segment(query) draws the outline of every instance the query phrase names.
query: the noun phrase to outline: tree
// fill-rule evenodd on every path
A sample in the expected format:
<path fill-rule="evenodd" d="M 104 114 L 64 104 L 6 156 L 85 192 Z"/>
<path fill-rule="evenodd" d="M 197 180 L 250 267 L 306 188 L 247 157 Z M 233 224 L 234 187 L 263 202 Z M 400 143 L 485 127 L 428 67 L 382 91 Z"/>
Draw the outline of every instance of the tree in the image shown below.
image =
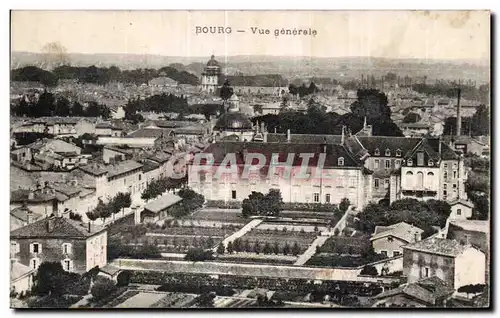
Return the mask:
<path fill-rule="evenodd" d="M 91 221 L 94 221 L 98 219 L 100 217 L 94 212 L 96 211 L 88 211 L 90 212 L 86 212 L 86 214 L 87 218 Z"/>
<path fill-rule="evenodd" d="M 461 293 L 466 293 L 468 298 L 469 298 L 469 294 L 475 294 L 482 293 L 484 290 L 486 286 L 487 285 L 481 284 L 468 284 L 470 285 L 465 285 L 458 288 L 458 292 Z"/>
<path fill-rule="evenodd" d="M 40 295 L 44 295 L 51 294 L 60 295 L 65 292 L 64 287 L 66 279 L 65 271 L 64 271 L 60 262 L 43 262 L 38 268 L 34 281 L 36 282 L 34 289 L 35 292 Z"/>
<path fill-rule="evenodd" d="M 297 242 L 295 242 L 292 248 L 292 253 L 295 257 L 296 256 L 300 253 L 300 247 Z"/>
<path fill-rule="evenodd" d="M 232 242 L 230 242 L 232 241 L 228 242 L 226 249 L 228 254 L 232 254 L 233 252 L 234 251 Z"/>
<path fill-rule="evenodd" d="M 264 254 L 271 254 L 272 252 L 272 250 L 270 245 L 267 241 L 264 245 L 262 252 Z"/>
<path fill-rule="evenodd" d="M 132 195 L 128 192 L 124 193 L 120 192 L 115 196 L 114 200 L 113 200 L 116 205 L 117 208 L 123 212 L 124 209 L 130 207 L 132 203 L 131 196 Z"/>
<path fill-rule="evenodd" d="M 349 199 L 347 198 L 343 198 L 340 203 L 339 206 L 339 208 L 343 215 L 344 212 L 345 213 L 350 205 L 351 204 Z"/>
<path fill-rule="evenodd" d="M 259 254 L 260 254 L 261 250 L 260 242 L 259 241 L 255 241 L 254 244 L 254 249 L 253 247 L 254 253 Z"/>
<path fill-rule="evenodd" d="M 220 97 L 225 103 L 233 94 L 233 89 L 230 85 L 229 80 L 226 79 L 224 83 L 220 89 Z"/>
<path fill-rule="evenodd" d="M 198 306 L 198 307 L 205 308 L 213 308 L 214 306 L 214 299 L 216 298 L 216 294 L 213 292 L 204 292 L 196 298 L 196 302 Z"/>
<path fill-rule="evenodd" d="M 335 228 L 334 232 L 334 236 L 338 236 L 340 234 L 340 230 L 337 228 Z"/>
<path fill-rule="evenodd" d="M 279 245 L 277 241 L 275 241 L 273 246 L 273 250 L 274 254 L 278 255 L 280 252 L 280 250 Z"/>
<path fill-rule="evenodd" d="M 91 293 L 94 301 L 102 300 L 103 299 L 110 296 L 111 295 L 115 292 L 117 288 L 113 282 L 109 279 L 102 277 L 98 277 L 95 282 L 91 289 Z"/>
<path fill-rule="evenodd" d="M 59 97 L 55 105 L 55 112 L 54 112 L 56 116 L 69 116 L 70 114 L 70 104 L 69 100 L 64 97 Z"/>
<path fill-rule="evenodd" d="M 222 255 L 225 253 L 225 247 L 223 243 L 221 242 L 217 247 L 217 254 Z"/>
<path fill-rule="evenodd" d="M 288 242 L 285 242 L 285 244 L 283 248 L 283 253 L 284 255 L 288 255 L 290 252 L 290 245 L 289 247 Z"/>
<path fill-rule="evenodd" d="M 377 270 L 374 266 L 370 265 L 365 265 L 367 266 L 364 266 L 360 273 L 360 275 L 365 275 L 376 276 L 378 275 L 378 271 Z"/>

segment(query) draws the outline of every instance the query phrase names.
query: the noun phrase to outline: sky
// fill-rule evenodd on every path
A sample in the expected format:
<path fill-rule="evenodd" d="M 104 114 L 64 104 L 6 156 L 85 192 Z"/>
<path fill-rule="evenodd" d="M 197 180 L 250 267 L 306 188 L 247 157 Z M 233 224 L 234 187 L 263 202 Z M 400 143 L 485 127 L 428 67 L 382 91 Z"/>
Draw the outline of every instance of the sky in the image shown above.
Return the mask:
<path fill-rule="evenodd" d="M 218 56 L 253 55 L 334 57 L 366 56 L 392 58 L 445 59 L 477 59 L 489 61 L 490 51 L 490 17 L 488 11 L 11 11 L 11 51 L 41 52 L 47 43 L 58 43 L 70 53 L 121 53 L 192 57 L 207 56 L 214 54 Z M 196 34 L 197 27 L 211 27 L 231 27 L 231 34 Z M 281 29 L 316 31 L 316 35 L 281 35 Z M 268 29 L 270 34 L 253 34 L 251 28 Z M 280 30 L 280 36 L 273 35 L 276 29 Z"/>

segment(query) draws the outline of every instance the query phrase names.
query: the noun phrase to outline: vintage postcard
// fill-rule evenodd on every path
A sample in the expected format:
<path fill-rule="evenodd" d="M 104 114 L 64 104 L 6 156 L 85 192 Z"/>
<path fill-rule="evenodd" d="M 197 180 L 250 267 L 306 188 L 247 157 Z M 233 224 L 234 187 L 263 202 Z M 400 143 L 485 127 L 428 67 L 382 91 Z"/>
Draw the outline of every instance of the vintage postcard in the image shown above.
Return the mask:
<path fill-rule="evenodd" d="M 490 307 L 490 11 L 11 11 L 10 112 L 10 295 L 11 308 L 178 308 L 312 308 L 486 308 Z"/>

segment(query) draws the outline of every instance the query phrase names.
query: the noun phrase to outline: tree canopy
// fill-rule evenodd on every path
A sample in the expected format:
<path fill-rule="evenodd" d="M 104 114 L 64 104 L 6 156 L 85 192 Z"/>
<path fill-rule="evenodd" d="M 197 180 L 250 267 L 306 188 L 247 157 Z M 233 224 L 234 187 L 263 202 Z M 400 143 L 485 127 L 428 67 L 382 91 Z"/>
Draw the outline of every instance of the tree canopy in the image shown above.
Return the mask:
<path fill-rule="evenodd" d="M 244 199 L 242 203 L 242 213 L 245 218 L 252 215 L 275 216 L 279 215 L 283 208 L 283 202 L 281 194 L 278 189 L 270 189 L 268 193 L 265 195 L 259 192 L 252 192 L 247 199 Z"/>

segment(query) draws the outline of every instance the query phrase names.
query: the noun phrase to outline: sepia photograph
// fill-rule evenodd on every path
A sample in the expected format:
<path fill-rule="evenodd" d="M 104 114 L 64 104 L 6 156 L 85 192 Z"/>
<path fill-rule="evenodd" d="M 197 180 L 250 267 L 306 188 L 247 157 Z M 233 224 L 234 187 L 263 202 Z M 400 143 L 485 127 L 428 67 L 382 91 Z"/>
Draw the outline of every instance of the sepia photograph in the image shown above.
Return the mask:
<path fill-rule="evenodd" d="M 278 309 L 393 309 L 440 308 L 454 311 L 464 308 L 487 309 L 491 307 L 490 141 L 491 131 L 491 12 L 486 10 L 465 11 L 409 10 L 403 11 L 183 10 L 10 10 L 10 192 L 10 308 L 17 309 Z"/>

